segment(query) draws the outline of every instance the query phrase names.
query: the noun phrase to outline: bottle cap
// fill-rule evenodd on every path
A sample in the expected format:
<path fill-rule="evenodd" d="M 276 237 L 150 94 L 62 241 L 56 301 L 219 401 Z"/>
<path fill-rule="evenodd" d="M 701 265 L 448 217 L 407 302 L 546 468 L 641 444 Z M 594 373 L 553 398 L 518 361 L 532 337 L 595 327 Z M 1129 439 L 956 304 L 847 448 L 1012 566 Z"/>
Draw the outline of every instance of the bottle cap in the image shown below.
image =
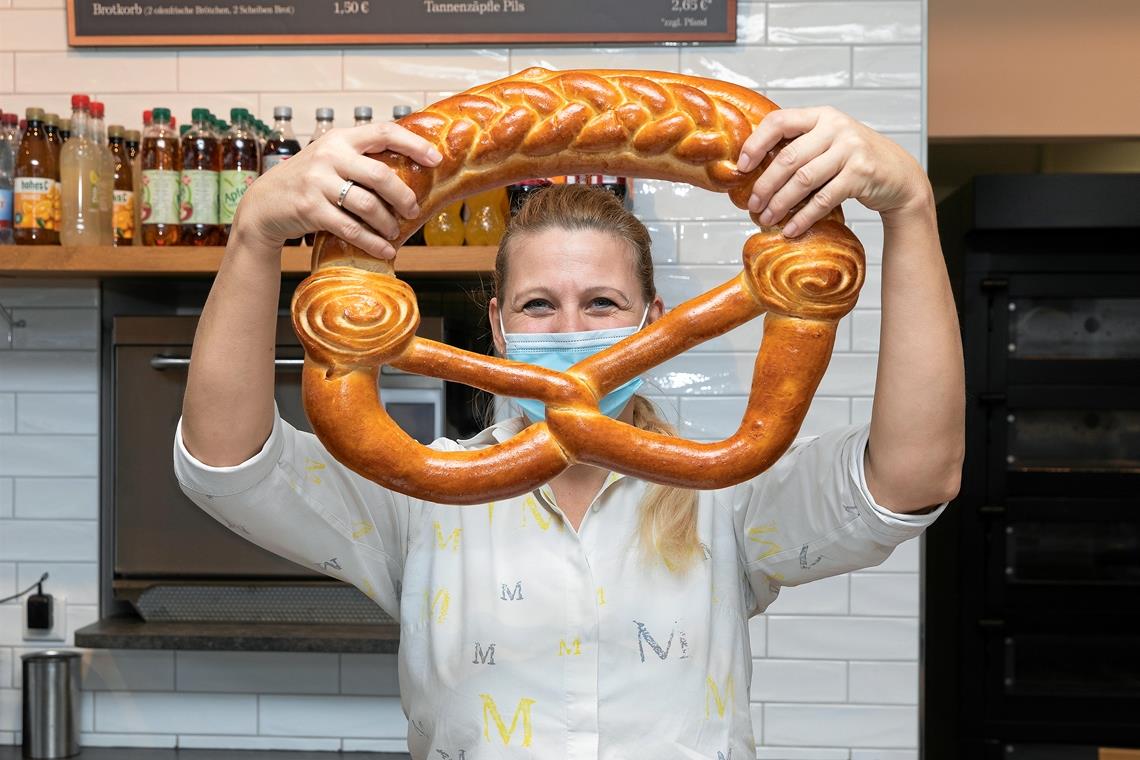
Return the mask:
<path fill-rule="evenodd" d="M 138 130 L 126 130 L 126 140 L 129 142 L 138 143 L 141 139 L 141 132 Z"/>
<path fill-rule="evenodd" d="M 123 138 L 125 135 L 125 128 L 121 125 L 108 125 L 108 138 Z"/>
<path fill-rule="evenodd" d="M 91 101 L 90 106 L 92 118 L 100 119 L 104 117 L 105 109 L 104 103 L 97 101 Z"/>
<path fill-rule="evenodd" d="M 194 107 L 191 112 L 191 120 L 195 122 L 201 121 L 207 118 L 208 110 L 201 107 Z"/>
<path fill-rule="evenodd" d="M 394 120 L 398 119 L 411 114 L 413 110 L 411 106 L 407 105 L 398 105 L 393 107 L 392 114 Z"/>
<path fill-rule="evenodd" d="M 292 108 L 288 106 L 275 106 L 273 110 L 273 116 L 275 120 L 291 120 L 293 115 Z"/>
<path fill-rule="evenodd" d="M 149 109 L 143 111 L 142 120 L 144 126 L 150 126 L 153 122 L 153 110 Z"/>
<path fill-rule="evenodd" d="M 319 121 L 334 121 L 334 108 L 321 107 L 316 109 L 316 119 Z"/>
<path fill-rule="evenodd" d="M 354 108 L 354 119 L 359 120 L 371 120 L 373 117 L 373 109 L 369 106 L 358 106 Z"/>
<path fill-rule="evenodd" d="M 45 124 L 53 126 L 58 126 L 59 118 L 58 114 L 52 113 L 47 113 L 43 115 L 43 120 Z"/>
<path fill-rule="evenodd" d="M 5 113 L 3 117 L 3 123 L 7 126 L 17 126 L 19 119 L 17 114 L 13 113 Z"/>
<path fill-rule="evenodd" d="M 89 96 L 81 94 L 75 94 L 71 96 L 71 108 L 74 110 L 85 110 L 89 107 L 90 101 Z"/>
<path fill-rule="evenodd" d="M 179 127 L 179 133 L 181 137 L 187 134 L 191 127 L 192 126 L 188 124 L 184 124 Z"/>
<path fill-rule="evenodd" d="M 151 114 L 153 124 L 164 123 L 169 124 L 171 120 L 170 108 L 153 108 Z"/>

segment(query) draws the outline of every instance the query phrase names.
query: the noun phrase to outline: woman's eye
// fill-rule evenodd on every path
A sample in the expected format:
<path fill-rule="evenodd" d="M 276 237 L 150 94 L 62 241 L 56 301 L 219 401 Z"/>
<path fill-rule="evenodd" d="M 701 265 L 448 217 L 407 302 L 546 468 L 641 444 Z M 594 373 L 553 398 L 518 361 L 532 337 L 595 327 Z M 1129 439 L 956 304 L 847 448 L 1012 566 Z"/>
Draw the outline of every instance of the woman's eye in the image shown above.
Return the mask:
<path fill-rule="evenodd" d="M 553 308 L 551 303 L 544 299 L 532 299 L 524 304 L 523 309 L 524 312 L 531 311 L 538 311 L 547 310 Z"/>
<path fill-rule="evenodd" d="M 615 308 L 616 306 L 615 302 L 608 298 L 603 297 L 599 297 L 592 300 L 590 303 L 591 308 L 604 309 Z"/>

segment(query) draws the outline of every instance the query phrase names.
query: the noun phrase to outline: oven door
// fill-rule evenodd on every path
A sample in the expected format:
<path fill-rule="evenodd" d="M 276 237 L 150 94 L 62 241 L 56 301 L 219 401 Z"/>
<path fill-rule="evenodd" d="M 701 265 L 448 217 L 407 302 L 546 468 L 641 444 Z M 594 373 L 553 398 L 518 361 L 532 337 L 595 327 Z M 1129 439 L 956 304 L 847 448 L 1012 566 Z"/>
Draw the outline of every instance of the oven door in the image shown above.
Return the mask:
<path fill-rule="evenodd" d="M 257 578 L 262 579 L 321 579 L 325 576 L 266 551 L 239 536 L 201 510 L 182 493 L 172 470 L 172 450 L 175 430 L 181 411 L 196 317 L 116 318 L 114 353 L 114 580 Z M 302 431 L 310 429 L 302 406 L 300 386 L 303 353 L 287 323 L 280 326 L 276 354 L 275 397 L 282 417 Z"/>
<path fill-rule="evenodd" d="M 177 580 L 278 581 L 308 580 L 335 583 L 327 576 L 266 551 L 223 526 L 184 496 L 173 474 L 172 448 L 185 390 L 190 351 L 198 317 L 178 317 L 120 317 L 115 320 L 113 349 L 114 409 L 113 413 L 114 523 L 113 584 L 122 589 L 139 586 L 137 581 Z M 384 373 L 380 393 L 394 419 L 425 444 L 444 434 L 444 384 L 441 380 L 402 373 Z M 278 325 L 275 365 L 275 397 L 281 417 L 299 430 L 311 432 L 301 395 L 301 371 L 304 355 L 287 318 L 281 318 Z M 439 336 L 440 319 L 424 319 L 430 338 Z"/>

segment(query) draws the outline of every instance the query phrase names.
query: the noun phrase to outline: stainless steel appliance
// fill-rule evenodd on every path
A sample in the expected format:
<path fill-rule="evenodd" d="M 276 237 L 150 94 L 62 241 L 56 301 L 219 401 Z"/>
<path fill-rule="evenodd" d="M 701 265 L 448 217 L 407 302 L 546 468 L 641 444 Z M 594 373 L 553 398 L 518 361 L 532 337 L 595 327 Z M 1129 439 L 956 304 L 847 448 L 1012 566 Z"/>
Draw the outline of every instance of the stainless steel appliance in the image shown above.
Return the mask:
<path fill-rule="evenodd" d="M 115 403 L 115 586 L 119 589 L 139 589 L 138 581 L 158 578 L 231 579 L 237 578 L 322 580 L 325 576 L 256 547 L 200 510 L 182 494 L 172 472 L 170 451 L 185 389 L 191 346 L 198 319 L 194 316 L 121 316 L 114 319 Z M 392 416 L 414 437 L 427 444 L 443 434 L 444 388 L 441 380 L 396 372 L 385 372 L 382 378 L 382 396 Z M 300 380 L 303 352 L 286 317 L 278 320 L 275 386 L 276 402 L 282 417 L 300 430 L 311 431 L 301 400 Z M 438 340 L 442 334 L 442 319 L 425 317 L 419 333 Z"/>
<path fill-rule="evenodd" d="M 385 623 L 391 620 L 358 590 L 259 548 L 207 515 L 183 495 L 172 473 L 171 448 L 184 393 L 192 341 L 208 283 L 165 280 L 160 283 L 110 282 L 104 284 L 102 576 L 101 619 L 140 616 L 148 622 Z M 385 368 L 381 394 L 390 415 L 412 436 L 425 443 L 443 435 L 459 437 L 475 432 L 481 425 L 476 412 L 481 394 L 469 388 Z M 461 288 L 421 292 L 421 335 L 473 350 L 484 350 L 475 301 Z M 301 430 L 310 430 L 300 397 L 300 371 L 304 353 L 291 328 L 286 300 L 292 289 L 286 285 L 277 326 L 275 396 L 282 417 Z"/>

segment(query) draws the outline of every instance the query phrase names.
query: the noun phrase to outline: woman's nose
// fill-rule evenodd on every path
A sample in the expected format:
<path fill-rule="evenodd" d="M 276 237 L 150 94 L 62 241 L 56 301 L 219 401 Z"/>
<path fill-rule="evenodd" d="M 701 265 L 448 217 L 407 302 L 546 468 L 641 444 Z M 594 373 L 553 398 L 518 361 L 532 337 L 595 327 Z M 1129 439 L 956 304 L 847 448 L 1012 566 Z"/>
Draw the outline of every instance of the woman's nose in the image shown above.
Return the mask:
<path fill-rule="evenodd" d="M 576 311 L 566 310 L 561 310 L 555 318 L 554 332 L 581 332 L 589 329 L 585 322 L 583 315 Z"/>

